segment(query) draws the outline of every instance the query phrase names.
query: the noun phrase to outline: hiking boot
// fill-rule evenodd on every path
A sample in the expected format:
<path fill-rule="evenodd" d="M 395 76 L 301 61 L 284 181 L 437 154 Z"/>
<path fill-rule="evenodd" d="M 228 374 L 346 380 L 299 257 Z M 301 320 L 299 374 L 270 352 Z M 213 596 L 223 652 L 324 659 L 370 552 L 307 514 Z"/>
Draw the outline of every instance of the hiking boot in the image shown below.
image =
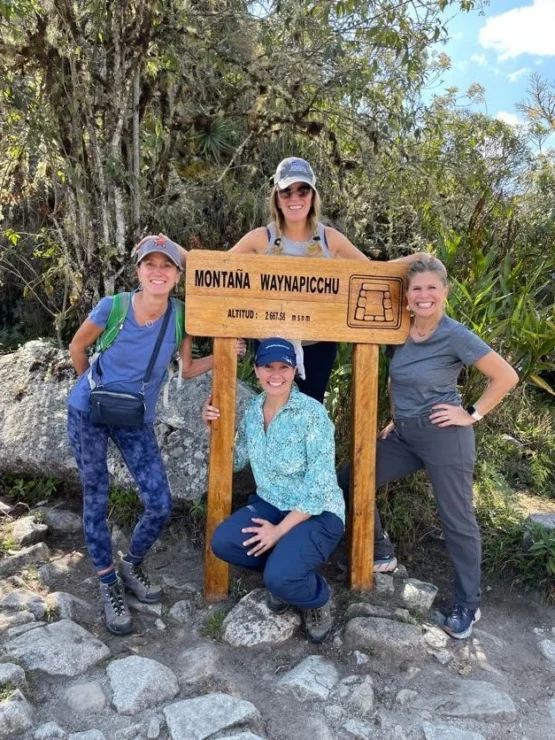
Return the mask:
<path fill-rule="evenodd" d="M 322 643 L 329 635 L 333 625 L 331 614 L 330 603 L 329 600 L 326 604 L 318 608 L 306 609 L 302 611 L 303 630 L 309 642 L 314 643 Z"/>
<path fill-rule="evenodd" d="M 392 556 L 376 559 L 373 563 L 373 573 L 385 573 L 393 571 L 397 568 L 398 562 L 396 557 L 393 554 Z M 337 559 L 337 564 L 340 570 L 346 572 L 348 568 L 348 561 L 347 556 L 342 556 Z"/>
<path fill-rule="evenodd" d="M 122 558 L 118 570 L 118 574 L 127 590 L 131 591 L 139 601 L 146 603 L 152 603 L 160 601 L 163 595 L 162 587 L 151 584 L 148 576 L 141 565 L 136 565 L 127 561 Z"/>
<path fill-rule="evenodd" d="M 132 619 L 125 598 L 123 585 L 119 577 L 113 584 L 109 584 L 100 583 L 100 592 L 104 607 L 106 626 L 109 632 L 116 635 L 124 635 L 129 634 L 132 630 L 133 626 Z"/>
<path fill-rule="evenodd" d="M 266 603 L 270 611 L 275 614 L 281 614 L 285 612 L 289 608 L 289 604 L 275 596 L 270 592 L 268 591 Z"/>
<path fill-rule="evenodd" d="M 443 629 L 452 637 L 458 639 L 463 639 L 469 637 L 472 632 L 473 625 L 481 619 L 481 613 L 479 608 L 471 609 L 456 603 L 449 615 L 445 619 Z"/>

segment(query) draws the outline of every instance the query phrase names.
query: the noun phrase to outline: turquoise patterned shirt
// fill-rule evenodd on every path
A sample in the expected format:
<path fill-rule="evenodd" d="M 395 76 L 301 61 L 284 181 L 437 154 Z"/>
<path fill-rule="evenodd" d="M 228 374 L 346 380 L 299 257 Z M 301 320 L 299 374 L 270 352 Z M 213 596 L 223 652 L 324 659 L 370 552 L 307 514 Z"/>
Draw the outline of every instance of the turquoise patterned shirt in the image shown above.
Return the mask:
<path fill-rule="evenodd" d="M 248 403 L 236 435 L 234 469 L 239 470 L 250 464 L 257 486 L 257 495 L 282 511 L 294 510 L 311 515 L 318 515 L 326 511 L 336 514 L 341 520 L 345 522 L 345 510 L 342 492 L 338 485 L 335 469 L 334 427 L 322 404 L 302 393 L 293 385 L 289 401 L 276 413 L 265 433 L 262 407 L 265 399 L 264 392 Z"/>

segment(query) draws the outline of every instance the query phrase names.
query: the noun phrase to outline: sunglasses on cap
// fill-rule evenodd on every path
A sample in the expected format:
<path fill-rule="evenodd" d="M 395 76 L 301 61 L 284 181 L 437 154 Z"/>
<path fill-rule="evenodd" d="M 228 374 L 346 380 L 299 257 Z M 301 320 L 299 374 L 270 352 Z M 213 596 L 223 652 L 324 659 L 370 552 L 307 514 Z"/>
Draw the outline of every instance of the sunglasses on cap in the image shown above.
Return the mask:
<path fill-rule="evenodd" d="M 293 189 L 289 187 L 282 190 L 277 190 L 278 198 L 286 200 L 290 198 L 295 194 L 302 198 L 307 197 L 314 190 L 308 185 L 302 185 L 297 188 Z"/>

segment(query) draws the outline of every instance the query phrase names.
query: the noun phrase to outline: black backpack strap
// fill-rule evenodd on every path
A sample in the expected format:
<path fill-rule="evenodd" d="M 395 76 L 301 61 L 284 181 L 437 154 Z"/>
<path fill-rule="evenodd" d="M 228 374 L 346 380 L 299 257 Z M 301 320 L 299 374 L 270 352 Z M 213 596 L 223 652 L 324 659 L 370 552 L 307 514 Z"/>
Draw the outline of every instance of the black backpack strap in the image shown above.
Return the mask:
<path fill-rule="evenodd" d="M 143 390 L 148 383 L 157 357 L 159 352 L 162 341 L 167 329 L 172 309 L 172 305 L 171 301 L 168 301 L 168 305 L 164 317 L 161 328 L 158 335 L 143 381 Z"/>

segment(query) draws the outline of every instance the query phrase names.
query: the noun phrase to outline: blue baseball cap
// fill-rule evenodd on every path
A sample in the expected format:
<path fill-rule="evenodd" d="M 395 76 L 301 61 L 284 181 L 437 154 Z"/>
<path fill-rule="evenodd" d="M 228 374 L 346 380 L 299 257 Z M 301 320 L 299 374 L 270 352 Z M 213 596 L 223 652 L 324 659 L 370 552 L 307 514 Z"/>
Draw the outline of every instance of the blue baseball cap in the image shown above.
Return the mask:
<path fill-rule="evenodd" d="M 295 349 L 292 343 L 280 338 L 274 337 L 260 341 L 255 356 L 255 366 L 262 366 L 267 365 L 273 362 L 282 362 L 292 367 L 296 367 L 297 363 Z"/>
<path fill-rule="evenodd" d="M 275 184 L 279 190 L 286 189 L 296 182 L 302 182 L 307 184 L 315 191 L 316 179 L 313 169 L 307 161 L 301 158 L 295 157 L 290 157 L 281 161 L 277 168 L 273 179 Z"/>
<path fill-rule="evenodd" d="M 146 238 L 144 242 L 136 252 L 134 257 L 137 265 L 149 254 L 154 253 L 160 253 L 166 255 L 182 272 L 183 268 L 180 252 L 176 244 L 170 240 L 163 236 L 152 236 Z"/>

